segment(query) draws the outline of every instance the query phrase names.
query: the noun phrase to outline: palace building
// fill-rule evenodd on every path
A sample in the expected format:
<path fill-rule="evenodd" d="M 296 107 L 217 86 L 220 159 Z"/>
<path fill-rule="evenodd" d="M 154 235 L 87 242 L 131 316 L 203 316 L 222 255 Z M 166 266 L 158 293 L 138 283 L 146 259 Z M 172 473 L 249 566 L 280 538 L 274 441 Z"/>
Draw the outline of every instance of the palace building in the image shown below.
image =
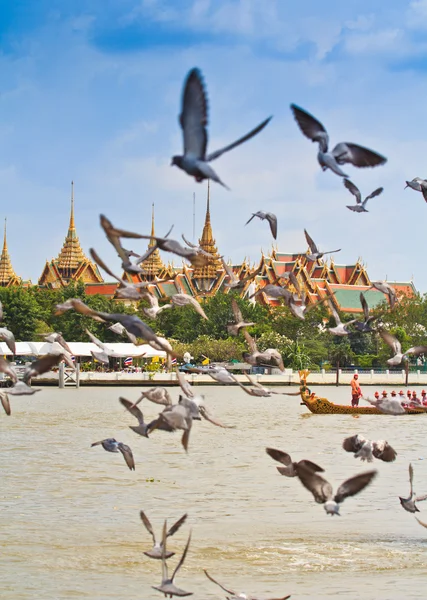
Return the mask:
<path fill-rule="evenodd" d="M 293 292 L 298 292 L 289 280 L 289 274 L 293 272 L 306 304 L 312 304 L 331 294 L 332 300 L 338 310 L 351 313 L 361 313 L 360 292 L 364 293 L 370 309 L 387 299 L 384 294 L 371 287 L 371 282 L 365 266 L 360 257 L 353 265 L 339 265 L 331 258 L 327 261 L 308 261 L 307 254 L 300 254 L 280 252 L 276 247 L 267 254 L 262 253 L 259 262 L 251 265 L 245 259 L 241 264 L 229 265 L 240 281 L 253 274 L 253 281 L 246 281 L 239 290 L 241 297 L 248 297 L 258 290 L 257 301 L 275 307 L 279 302 L 261 291 L 268 284 L 278 284 L 287 287 Z M 213 235 L 210 210 L 210 186 L 208 180 L 206 213 L 202 235 L 198 241 L 200 248 L 214 256 L 208 265 L 194 268 L 183 260 L 181 266 L 174 266 L 169 253 L 169 262 L 165 263 L 158 248 L 140 265 L 145 273 L 134 275 L 123 273 L 123 279 L 133 283 L 146 282 L 148 289 L 160 299 L 167 299 L 177 293 L 188 294 L 198 299 L 213 296 L 219 291 L 227 293 L 229 289 L 225 284 L 228 278 Z M 74 185 L 72 181 L 71 188 L 71 209 L 68 231 L 58 257 L 47 262 L 37 283 L 41 287 L 57 289 L 68 285 L 72 282 L 84 282 L 87 295 L 100 294 L 114 299 L 118 286 L 118 282 L 105 282 L 96 264 L 85 255 L 76 232 L 74 212 Z M 24 282 L 13 270 L 7 244 L 5 223 L 3 248 L 0 260 L 0 285 L 4 287 L 24 285 L 29 286 L 32 282 Z M 413 295 L 416 291 L 412 281 L 396 283 L 389 282 L 398 294 Z M 155 236 L 154 203 L 152 209 L 151 235 Z M 154 240 L 150 240 L 148 248 L 154 247 Z"/>

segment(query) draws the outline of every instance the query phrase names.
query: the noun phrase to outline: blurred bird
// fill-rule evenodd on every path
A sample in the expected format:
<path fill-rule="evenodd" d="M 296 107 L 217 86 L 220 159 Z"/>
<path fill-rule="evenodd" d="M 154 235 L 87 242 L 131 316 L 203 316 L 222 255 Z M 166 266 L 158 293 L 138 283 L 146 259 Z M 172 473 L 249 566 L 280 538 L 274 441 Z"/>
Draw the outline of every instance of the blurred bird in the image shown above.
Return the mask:
<path fill-rule="evenodd" d="M 245 361 L 254 366 L 257 366 L 263 363 L 268 362 L 274 362 L 283 373 L 285 370 L 282 357 L 280 353 L 277 349 L 266 349 L 265 351 L 261 352 L 258 351 L 257 346 L 254 340 L 246 330 L 243 330 L 244 336 L 249 348 L 250 352 L 241 353 Z"/>
<path fill-rule="evenodd" d="M 142 521 L 147 530 L 151 534 L 153 541 L 153 548 L 143 553 L 150 558 L 157 559 L 162 559 L 162 555 L 163 547 L 162 540 L 159 544 L 157 541 L 151 523 L 145 514 L 141 509 L 140 516 Z M 166 532 L 166 538 L 171 536 L 178 531 L 187 519 L 187 514 L 185 514 Z M 175 555 L 175 552 L 167 551 L 166 549 L 165 554 L 166 559 L 170 558 Z"/>
<path fill-rule="evenodd" d="M 149 433 L 157 429 L 173 432 L 177 430 L 182 430 L 183 434 L 181 440 L 182 445 L 185 451 L 188 452 L 189 439 L 193 421 L 191 409 L 183 404 L 178 404 L 166 407 L 150 425 L 148 429 Z"/>
<path fill-rule="evenodd" d="M 287 600 L 292 596 L 288 595 L 280 598 L 271 598 L 269 599 L 261 598 L 258 596 L 247 595 L 246 593 L 239 593 L 230 589 L 225 587 L 217 581 L 210 575 L 206 569 L 203 570 L 208 579 L 214 583 L 227 593 L 231 595 L 230 597 L 227 597 L 227 600 Z"/>
<path fill-rule="evenodd" d="M 411 462 L 409 465 L 409 473 L 410 493 L 409 497 L 405 498 L 399 497 L 400 502 L 402 507 L 407 511 L 413 513 L 420 512 L 415 503 L 427 500 L 427 495 L 417 496 L 416 495 L 413 489 L 413 468 Z"/>
<path fill-rule="evenodd" d="M 377 474 L 376 470 L 366 472 L 355 476 L 343 482 L 339 487 L 335 495 L 331 484 L 311 469 L 303 465 L 298 464 L 296 471 L 297 475 L 304 487 L 312 493 L 316 502 L 324 505 L 326 513 L 332 515 L 339 515 L 339 505 L 348 497 L 356 495 L 368 485 Z"/>
<path fill-rule="evenodd" d="M 329 332 L 334 335 L 341 336 L 349 335 L 350 331 L 348 328 L 351 325 L 357 320 L 355 319 L 351 320 L 343 324 L 340 319 L 339 315 L 334 306 L 332 302 L 328 299 L 328 305 L 334 319 L 336 323 L 336 327 L 328 328 Z"/>
<path fill-rule="evenodd" d="M 362 399 L 368 402 L 380 410 L 383 414 L 398 415 L 406 414 L 406 409 L 402 406 L 401 401 L 396 398 L 380 398 L 373 400 L 362 395 Z"/>
<path fill-rule="evenodd" d="M 291 104 L 290 108 L 301 131 L 305 136 L 314 142 L 318 142 L 318 161 L 323 171 L 330 169 L 336 174 L 343 177 L 349 177 L 341 170 L 340 166 L 346 163 L 350 163 L 357 167 L 374 167 L 385 163 L 387 159 L 379 154 L 365 147 L 356 144 L 345 142 L 338 143 L 331 152 L 328 151 L 329 139 L 328 133 L 320 121 L 319 121 L 312 115 L 294 104 Z"/>
<path fill-rule="evenodd" d="M 228 332 L 232 335 L 238 335 L 240 329 L 246 327 L 250 327 L 256 324 L 252 322 L 245 322 L 242 314 L 235 298 L 232 298 L 231 305 L 233 313 L 235 320 L 235 324 L 228 324 L 227 327 Z"/>
<path fill-rule="evenodd" d="M 252 378 L 250 376 L 246 371 L 245 375 L 249 381 L 252 387 L 243 385 L 237 378 L 236 376 L 232 375 L 232 377 L 242 390 L 249 395 L 255 397 L 270 397 L 274 394 L 281 394 L 281 392 L 274 391 L 270 388 L 266 388 Z M 298 391 L 298 395 L 300 394 Z"/>
<path fill-rule="evenodd" d="M 134 404 L 130 401 L 122 397 L 119 397 L 119 401 L 126 410 L 135 417 L 138 421 L 138 426 L 129 426 L 131 430 L 140 435 L 148 438 L 148 432 L 150 424 L 145 423 L 142 411 Z"/>
<path fill-rule="evenodd" d="M 50 332 L 52 333 L 44 334 L 40 334 L 47 343 L 51 343 L 52 344 L 56 343 L 60 345 L 68 354 L 72 355 L 72 352 L 70 348 L 60 332 Z"/>
<path fill-rule="evenodd" d="M 396 292 L 392 286 L 385 281 L 377 281 L 372 283 L 370 289 L 374 288 L 388 296 L 388 299 L 390 304 L 390 308 L 393 309 L 397 301 L 397 297 Z"/>
<path fill-rule="evenodd" d="M 175 165 L 200 182 L 205 179 L 211 179 L 227 188 L 209 164 L 213 160 L 248 140 L 261 131 L 270 121 L 271 117 L 265 120 L 253 130 L 236 141 L 213 153 L 206 154 L 208 139 L 207 125 L 208 121 L 208 107 L 207 96 L 201 72 L 198 68 L 193 68 L 187 75 L 182 96 L 182 107 L 179 121 L 183 133 L 184 151 L 183 156 L 173 156 L 171 164 Z"/>
<path fill-rule="evenodd" d="M 113 438 L 108 438 L 91 444 L 91 448 L 95 446 L 100 445 L 107 451 L 116 453 L 120 451 L 122 454 L 126 463 L 130 470 L 135 470 L 135 465 L 133 455 L 130 447 L 120 442 L 118 442 Z"/>
<path fill-rule="evenodd" d="M 296 477 L 298 474 L 298 467 L 305 467 L 315 472 L 324 472 L 324 469 L 316 464 L 309 460 L 302 460 L 298 462 L 293 462 L 289 454 L 279 450 L 271 448 L 266 448 L 266 452 L 272 459 L 285 465 L 284 467 L 276 467 L 279 473 L 287 477 Z"/>
<path fill-rule="evenodd" d="M 167 597 L 171 598 L 174 596 L 183 597 L 191 595 L 193 594 L 191 592 L 187 592 L 179 588 L 174 584 L 174 580 L 178 572 L 185 560 L 189 547 L 191 539 L 191 531 L 182 555 L 177 565 L 172 574 L 170 579 L 168 575 L 168 568 L 166 560 L 167 554 L 166 542 L 167 538 L 167 521 L 164 522 L 161 547 L 162 551 L 161 553 L 162 567 L 162 581 L 160 586 L 151 586 L 155 589 L 163 593 Z"/>
<path fill-rule="evenodd" d="M 354 327 L 361 333 L 368 333 L 373 331 L 371 327 L 371 323 L 379 317 L 370 315 L 369 307 L 364 294 L 361 291 L 360 296 L 360 301 L 362 306 L 364 317 L 364 321 L 360 321 L 356 320 L 354 322 Z"/>
<path fill-rule="evenodd" d="M 384 329 L 379 330 L 380 335 L 386 344 L 391 348 L 394 353 L 393 357 L 387 360 L 387 363 L 391 366 L 396 366 L 402 363 L 403 360 L 406 360 L 409 355 L 418 356 L 422 354 L 427 353 L 427 346 L 418 346 L 412 347 L 403 353 L 402 352 L 401 344 L 397 338 Z"/>
<path fill-rule="evenodd" d="M 62 354 L 48 354 L 32 362 L 29 366 L 25 368 L 22 381 L 19 381 L 16 371 L 7 360 L 0 358 L 0 371 L 8 375 L 11 379 L 13 383 L 12 387 L 8 388 L 7 393 L 9 395 L 32 395 L 41 390 L 30 387 L 30 383 L 32 378 L 49 371 L 60 362 L 64 359 Z"/>
<path fill-rule="evenodd" d="M 385 462 L 391 462 L 395 461 L 397 454 L 395 450 L 385 440 L 375 441 L 371 441 L 358 434 L 344 439 L 342 444 L 345 451 L 353 453 L 355 458 L 359 458 L 363 461 L 372 462 L 374 457 Z"/>
<path fill-rule="evenodd" d="M 309 235 L 307 231 L 304 229 L 305 236 L 310 249 L 310 253 L 306 255 L 308 261 L 316 261 L 322 258 L 326 254 L 335 253 L 341 251 L 341 249 L 333 250 L 335 251 L 319 252 L 317 247 L 313 240 Z"/>
<path fill-rule="evenodd" d="M 422 192 L 425 201 L 427 202 L 427 180 L 417 177 L 414 178 L 414 179 L 410 181 L 406 181 L 406 183 L 405 190 L 407 186 L 414 190 Z"/>
<path fill-rule="evenodd" d="M 357 186 L 348 179 L 344 179 L 344 184 L 347 189 L 356 197 L 356 205 L 348 206 L 346 207 L 352 211 L 361 213 L 362 212 L 370 212 L 366 209 L 366 205 L 369 200 L 379 195 L 383 192 L 383 188 L 381 187 L 375 190 L 362 201 L 361 193 Z"/>
<path fill-rule="evenodd" d="M 267 220 L 269 224 L 272 235 L 274 239 L 277 239 L 277 217 L 273 213 L 261 211 L 252 214 L 252 217 L 247 221 L 245 225 L 249 224 L 255 216 L 262 220 Z"/>

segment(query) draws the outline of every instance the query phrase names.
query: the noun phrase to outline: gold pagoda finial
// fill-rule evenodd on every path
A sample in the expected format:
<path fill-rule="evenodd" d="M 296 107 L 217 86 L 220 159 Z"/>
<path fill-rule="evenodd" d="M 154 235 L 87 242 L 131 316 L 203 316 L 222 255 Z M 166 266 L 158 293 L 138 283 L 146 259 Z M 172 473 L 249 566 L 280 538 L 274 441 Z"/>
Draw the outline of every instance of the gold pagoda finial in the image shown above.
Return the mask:
<path fill-rule="evenodd" d="M 74 181 L 72 181 L 71 184 L 71 210 L 69 227 L 69 231 L 75 230 L 74 211 Z"/>
<path fill-rule="evenodd" d="M 152 215 L 151 234 L 152 238 L 151 238 L 148 246 L 152 248 L 155 244 L 155 240 L 153 239 L 155 235 L 154 218 L 154 203 L 152 203 Z"/>
<path fill-rule="evenodd" d="M 3 253 L 7 253 L 8 252 L 7 243 L 7 218 L 5 218 L 4 227 L 4 236 L 3 249 Z"/>
<path fill-rule="evenodd" d="M 213 236 L 210 217 L 210 184 L 208 178 L 207 201 L 207 205 L 205 221 L 201 238 L 199 240 L 199 244 L 202 249 L 215 257 L 210 260 L 208 265 L 201 267 L 195 267 L 193 275 L 194 279 L 199 280 L 198 287 L 199 291 L 208 291 L 212 282 L 216 277 L 217 271 L 222 269 L 222 262 L 215 244 L 215 240 Z"/>

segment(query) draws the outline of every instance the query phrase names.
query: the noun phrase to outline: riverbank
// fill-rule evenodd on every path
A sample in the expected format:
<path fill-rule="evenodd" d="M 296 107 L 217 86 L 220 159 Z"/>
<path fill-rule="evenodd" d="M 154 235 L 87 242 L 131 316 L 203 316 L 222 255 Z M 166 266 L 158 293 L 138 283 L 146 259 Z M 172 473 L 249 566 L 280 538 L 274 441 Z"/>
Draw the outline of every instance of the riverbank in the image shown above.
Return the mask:
<path fill-rule="evenodd" d="M 178 386 L 177 376 L 175 372 L 167 373 L 149 373 L 113 372 L 109 373 L 97 372 L 79 372 L 79 385 L 84 386 Z M 403 370 L 398 372 L 375 373 L 374 371 L 366 372 L 359 372 L 359 382 L 361 386 L 405 386 L 406 375 Z M 283 374 L 279 371 L 271 374 L 255 374 L 250 376 L 256 381 L 268 386 L 299 386 L 300 380 L 298 372 L 287 368 Z M 336 372 L 310 372 L 307 382 L 309 386 L 318 385 L 336 385 Z M 218 385 L 211 377 L 205 374 L 187 373 L 186 378 L 193 386 L 209 386 Z M 59 385 L 59 378 L 58 373 L 47 373 L 43 377 L 39 377 L 33 381 L 33 385 Z M 416 385 L 427 386 L 427 373 L 418 371 L 409 373 L 408 386 Z M 341 386 L 348 386 L 356 370 L 351 372 L 340 373 L 339 382 Z M 235 375 L 241 383 L 249 383 L 245 375 Z M 73 385 L 70 379 L 68 384 Z M 67 368 L 67 373 L 72 374 Z"/>

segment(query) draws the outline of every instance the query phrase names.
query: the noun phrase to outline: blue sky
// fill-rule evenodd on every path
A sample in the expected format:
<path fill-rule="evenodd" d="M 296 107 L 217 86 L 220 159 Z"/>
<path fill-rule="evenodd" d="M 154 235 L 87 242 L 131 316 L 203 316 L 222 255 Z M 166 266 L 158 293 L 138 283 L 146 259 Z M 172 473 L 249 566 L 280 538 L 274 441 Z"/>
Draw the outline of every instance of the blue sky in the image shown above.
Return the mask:
<path fill-rule="evenodd" d="M 251 212 L 262 209 L 277 213 L 279 221 L 278 250 L 305 251 L 304 226 L 322 249 L 342 247 L 335 262 L 351 264 L 361 256 L 372 278 L 414 282 L 419 291 L 427 291 L 424 249 L 427 244 L 427 207 L 420 193 L 404 189 L 405 181 L 416 176 L 427 177 L 427 129 L 425 111 L 427 92 L 427 0 L 353 0 L 339 1 L 233 0 L 3 0 L 0 8 L 0 187 L 4 217 L 8 217 L 8 242 L 14 268 L 19 275 L 36 283 L 46 261 L 59 253 L 68 226 L 71 179 L 75 180 L 76 226 L 85 253 L 92 246 L 117 269 L 118 263 L 100 229 L 97 218 L 102 211 L 118 226 L 149 233 L 152 201 L 156 208 L 156 232 L 163 234 L 174 224 L 174 236 L 192 235 L 192 196 L 195 191 L 197 233 L 201 233 L 205 212 L 206 184 L 198 184 L 170 164 L 170 157 L 181 152 L 182 141 L 177 119 L 183 81 L 189 69 L 197 65 L 204 74 L 209 97 L 209 147 L 213 150 L 241 135 L 273 113 L 274 117 L 268 127 L 256 138 L 215 162 L 215 169 L 232 191 L 211 185 L 211 213 L 214 232 L 220 252 L 237 263 L 246 257 L 255 262 L 272 247 L 267 224 L 256 221 L 243 227 Z M 389 158 L 386 166 L 365 170 L 349 166 L 346 170 L 365 196 L 381 184 L 386 192 L 371 201 L 368 214 L 352 214 L 345 206 L 353 201 L 340 178 L 330 172 L 322 173 L 316 161 L 316 147 L 300 134 L 288 107 L 292 101 L 316 115 L 328 129 L 332 144 L 345 140 L 371 147 Z"/>

